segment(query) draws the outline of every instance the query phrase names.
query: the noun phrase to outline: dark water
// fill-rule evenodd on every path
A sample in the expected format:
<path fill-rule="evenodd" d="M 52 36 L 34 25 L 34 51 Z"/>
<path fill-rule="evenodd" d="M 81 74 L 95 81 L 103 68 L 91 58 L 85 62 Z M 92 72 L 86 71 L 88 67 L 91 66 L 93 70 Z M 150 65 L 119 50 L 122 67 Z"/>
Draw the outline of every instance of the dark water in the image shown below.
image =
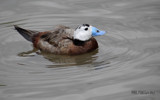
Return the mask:
<path fill-rule="evenodd" d="M 160 98 L 160 0 L 58 0 L 60 1 L 52 0 L 1 0 L 0 3 L 0 100 L 159 100 Z M 99 28 L 107 31 L 108 33 L 104 35 L 106 36 L 96 37 L 99 44 L 99 49 L 96 51 L 82 55 L 76 56 L 62 56 L 46 54 L 35 52 L 24 54 L 32 49 L 32 45 L 22 37 L 13 29 L 13 25 L 18 25 L 25 28 L 41 31 L 50 30 L 58 24 L 66 25 L 75 28 L 78 24 L 88 23 Z"/>

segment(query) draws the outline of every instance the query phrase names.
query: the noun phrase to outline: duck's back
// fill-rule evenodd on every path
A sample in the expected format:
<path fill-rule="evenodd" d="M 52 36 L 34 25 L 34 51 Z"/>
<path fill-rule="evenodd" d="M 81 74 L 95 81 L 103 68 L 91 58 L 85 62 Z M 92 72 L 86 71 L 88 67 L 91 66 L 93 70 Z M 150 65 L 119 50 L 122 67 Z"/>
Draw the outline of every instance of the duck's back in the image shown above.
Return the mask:
<path fill-rule="evenodd" d="M 70 28 L 65 26 L 60 25 L 58 26 L 53 30 L 51 31 L 41 32 L 33 37 L 33 41 L 34 47 L 35 47 L 41 50 L 41 51 L 48 52 L 56 54 L 67 54 L 69 51 L 69 46 L 73 45 L 72 44 L 72 40 L 68 39 L 70 38 L 74 38 L 73 37 L 74 30 Z"/>

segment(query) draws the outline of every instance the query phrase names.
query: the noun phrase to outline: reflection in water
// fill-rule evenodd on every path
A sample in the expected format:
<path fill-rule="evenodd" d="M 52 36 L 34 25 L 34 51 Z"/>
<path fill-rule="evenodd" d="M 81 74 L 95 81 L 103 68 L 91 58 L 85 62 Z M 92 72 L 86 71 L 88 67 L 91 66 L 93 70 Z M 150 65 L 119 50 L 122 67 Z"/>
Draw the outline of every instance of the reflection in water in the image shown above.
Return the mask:
<path fill-rule="evenodd" d="M 94 62 L 95 61 L 97 57 L 96 54 L 98 51 L 98 50 L 95 51 L 90 53 L 79 55 L 67 56 L 69 55 L 58 55 L 48 54 L 42 53 L 42 54 L 44 57 L 45 58 L 55 63 L 53 64 L 55 65 L 51 65 L 47 67 L 49 68 L 56 67 L 63 67 L 67 66 L 65 67 L 70 66 L 77 66 L 86 64 L 90 64 Z"/>
<path fill-rule="evenodd" d="M 58 55 L 47 53 L 42 52 L 38 51 L 35 47 L 33 50 L 30 50 L 26 52 L 22 52 L 17 55 L 23 57 L 28 57 L 35 56 L 34 53 L 39 54 L 37 55 L 41 55 L 46 59 L 54 63 L 53 65 L 48 65 L 47 64 L 48 68 L 60 67 L 75 66 L 79 65 L 90 64 L 94 62 L 96 60 L 97 56 L 96 54 L 98 53 L 98 50 L 96 50 L 92 52 L 80 55 Z"/>
<path fill-rule="evenodd" d="M 98 49 L 92 52 L 86 53 L 87 54 L 77 55 L 56 55 L 48 53 L 41 52 L 35 48 L 32 50 L 30 50 L 26 52 L 22 52 L 18 54 L 18 56 L 23 57 L 30 57 L 35 56 L 35 53 L 39 55 L 41 55 L 46 59 L 54 63 L 51 65 L 46 65 L 48 69 L 49 68 L 64 67 L 79 66 L 84 66 L 85 64 L 85 67 L 90 67 L 92 66 L 87 66 L 87 64 L 91 64 L 95 67 L 100 67 L 95 69 L 101 69 L 100 65 L 103 65 L 103 62 L 106 67 L 106 64 L 110 64 L 109 60 L 108 62 L 106 61 L 105 63 L 103 60 L 98 62 L 99 61 L 96 61 L 98 57 L 97 52 L 98 54 Z M 109 58 L 112 59 L 116 59 L 114 58 Z M 108 65 L 107 67 L 109 67 Z"/>
<path fill-rule="evenodd" d="M 38 0 L 34 1 L 30 0 L 21 0 L 21 2 L 16 2 L 13 0 L 6 0 L 4 1 L 0 1 L 0 100 L 75 100 L 148 100 L 159 100 L 160 96 L 159 92 L 153 95 L 151 94 L 133 94 L 133 91 L 159 91 L 160 83 L 159 73 L 160 45 L 160 15 L 159 10 L 160 0 L 106 0 L 94 0 L 90 1 L 84 0 L 78 0 L 52 1 L 48 0 L 44 1 Z M 107 31 L 107 34 L 101 37 L 96 37 L 99 45 L 99 49 L 95 51 L 81 55 L 73 56 L 47 54 L 33 49 L 29 42 L 25 40 L 13 29 L 13 25 L 20 25 L 29 29 L 43 31 L 49 28 L 51 29 L 58 24 L 68 25 L 74 28 L 79 24 L 83 24 L 84 23 L 88 23 L 102 29 Z"/>

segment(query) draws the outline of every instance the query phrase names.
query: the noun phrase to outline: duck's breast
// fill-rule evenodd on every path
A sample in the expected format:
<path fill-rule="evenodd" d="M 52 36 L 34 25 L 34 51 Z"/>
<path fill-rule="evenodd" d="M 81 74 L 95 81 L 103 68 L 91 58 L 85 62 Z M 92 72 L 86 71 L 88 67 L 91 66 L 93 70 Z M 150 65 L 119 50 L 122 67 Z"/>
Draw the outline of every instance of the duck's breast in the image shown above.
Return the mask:
<path fill-rule="evenodd" d="M 72 41 L 72 43 L 69 47 L 70 49 L 69 50 L 69 54 L 76 55 L 77 54 L 81 54 L 95 50 L 98 48 L 98 44 L 95 38 L 91 38 L 90 40 L 85 42 L 84 45 L 79 46 L 75 45 Z"/>

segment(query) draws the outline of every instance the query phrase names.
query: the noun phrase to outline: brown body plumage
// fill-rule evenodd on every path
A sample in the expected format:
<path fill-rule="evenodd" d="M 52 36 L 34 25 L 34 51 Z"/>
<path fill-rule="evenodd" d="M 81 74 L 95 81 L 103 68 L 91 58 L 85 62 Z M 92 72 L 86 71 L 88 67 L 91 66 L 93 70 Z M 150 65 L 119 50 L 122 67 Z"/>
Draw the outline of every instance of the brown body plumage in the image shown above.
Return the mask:
<path fill-rule="evenodd" d="M 81 54 L 92 51 L 98 48 L 98 44 L 95 38 L 91 37 L 89 40 L 85 41 L 81 41 L 73 39 L 74 29 L 69 28 L 69 27 L 64 26 L 60 25 L 62 26 L 58 26 L 52 31 L 41 32 L 29 30 L 21 28 L 17 26 L 15 26 L 15 29 L 27 40 L 32 42 L 34 47 L 41 50 L 42 52 L 46 52 L 55 54 L 59 54 L 74 55 Z"/>

